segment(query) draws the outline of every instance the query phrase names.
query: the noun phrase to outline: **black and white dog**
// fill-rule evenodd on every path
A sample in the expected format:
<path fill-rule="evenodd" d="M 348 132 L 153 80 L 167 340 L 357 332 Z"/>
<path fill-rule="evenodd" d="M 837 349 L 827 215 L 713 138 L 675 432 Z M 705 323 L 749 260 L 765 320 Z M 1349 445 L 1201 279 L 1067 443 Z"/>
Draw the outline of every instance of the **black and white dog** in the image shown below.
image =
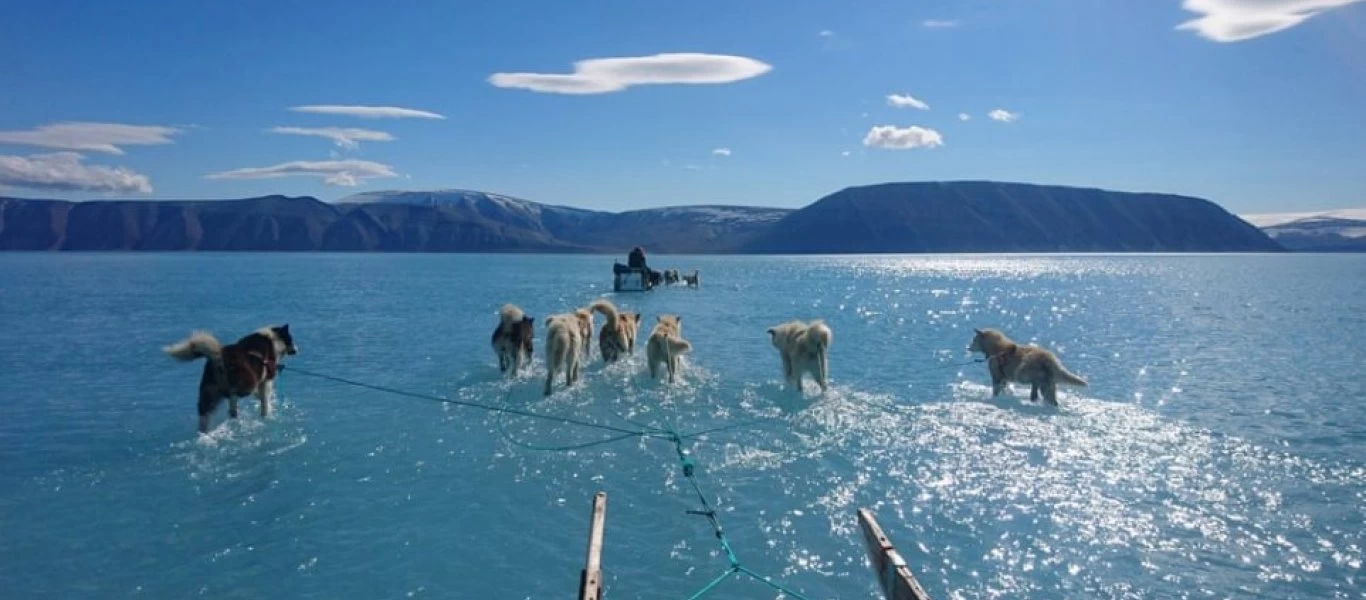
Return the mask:
<path fill-rule="evenodd" d="M 260 400 L 262 418 L 270 415 L 274 383 L 282 356 L 298 354 L 287 324 L 277 327 L 273 326 L 265 327 L 245 336 L 233 344 L 224 346 L 210 333 L 196 330 L 189 338 L 163 349 L 169 356 L 182 361 L 190 361 L 202 358 L 207 358 L 199 386 L 198 409 L 200 433 L 207 433 L 212 413 L 225 398 L 229 401 L 229 417 L 238 417 L 238 399 L 253 394 Z"/>

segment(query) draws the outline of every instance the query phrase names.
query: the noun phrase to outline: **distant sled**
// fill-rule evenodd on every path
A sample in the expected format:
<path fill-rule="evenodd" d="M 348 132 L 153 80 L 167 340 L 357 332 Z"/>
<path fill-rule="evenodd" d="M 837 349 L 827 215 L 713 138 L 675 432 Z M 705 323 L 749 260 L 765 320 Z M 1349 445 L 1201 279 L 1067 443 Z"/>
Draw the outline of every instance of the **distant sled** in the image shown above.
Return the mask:
<path fill-rule="evenodd" d="M 613 269 L 614 277 L 613 288 L 615 292 L 642 292 L 651 290 L 654 286 L 650 270 L 643 268 L 633 268 L 615 262 Z"/>

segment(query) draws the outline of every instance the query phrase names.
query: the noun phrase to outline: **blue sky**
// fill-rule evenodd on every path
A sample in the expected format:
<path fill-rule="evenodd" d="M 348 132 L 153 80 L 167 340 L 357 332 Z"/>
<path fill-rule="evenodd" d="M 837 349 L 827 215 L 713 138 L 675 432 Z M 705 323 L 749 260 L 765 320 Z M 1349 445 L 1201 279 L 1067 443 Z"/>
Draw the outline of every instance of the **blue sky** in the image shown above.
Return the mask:
<path fill-rule="evenodd" d="M 613 210 L 680 204 L 723 203 L 797 207 L 846 186 L 904 180 L 990 179 L 1180 193 L 1210 198 L 1239 213 L 1366 206 L 1366 3 L 1355 0 L 1126 0 L 771 2 L 506 2 L 502 3 L 96 2 L 7 2 L 0 33 L 0 194 L 30 197 L 230 198 L 277 193 L 335 199 L 364 190 L 460 188 L 497 192 L 544 202 Z M 305 107 L 397 107 L 431 114 L 342 109 L 290 110 Z M 587 63 L 578 77 L 541 77 L 573 72 L 577 61 L 625 59 Z"/>

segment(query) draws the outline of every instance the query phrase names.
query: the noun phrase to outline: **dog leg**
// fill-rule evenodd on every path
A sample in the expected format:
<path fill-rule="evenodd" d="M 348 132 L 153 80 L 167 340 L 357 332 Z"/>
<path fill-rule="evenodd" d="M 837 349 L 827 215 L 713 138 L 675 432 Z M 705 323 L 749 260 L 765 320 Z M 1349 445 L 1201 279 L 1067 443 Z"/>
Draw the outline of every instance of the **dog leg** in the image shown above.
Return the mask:
<path fill-rule="evenodd" d="M 232 419 L 237 419 L 239 414 L 238 407 L 238 398 L 232 396 L 229 400 L 229 417 Z"/>
<path fill-rule="evenodd" d="M 993 374 L 992 377 L 992 384 L 993 388 L 992 397 L 995 398 L 1001 395 L 1005 389 L 1007 383 L 1004 379 Z"/>
<path fill-rule="evenodd" d="M 1059 405 L 1057 399 L 1057 388 L 1056 383 L 1050 376 L 1044 384 L 1042 391 L 1045 401 L 1050 405 L 1055 407 Z"/>
<path fill-rule="evenodd" d="M 554 364 L 547 366 L 547 373 L 544 391 L 544 396 L 549 396 L 552 394 L 553 384 L 555 373 Z"/>
<path fill-rule="evenodd" d="M 265 381 L 261 385 L 258 391 L 258 397 L 260 401 L 260 410 L 262 418 L 269 417 L 272 411 L 273 393 L 273 382 L 269 381 Z"/>
<path fill-rule="evenodd" d="M 1030 398 L 1031 402 L 1037 402 L 1039 395 L 1040 389 L 1039 384 L 1035 383 L 1031 385 L 1031 389 Z"/>
<path fill-rule="evenodd" d="M 820 388 L 823 394 L 828 391 L 828 373 L 827 356 L 823 350 L 818 357 L 818 363 L 817 365 L 818 371 L 817 375 Z"/>
<path fill-rule="evenodd" d="M 508 358 L 504 352 L 500 350 L 498 353 L 498 356 L 500 372 L 506 373 L 508 369 Z"/>
<path fill-rule="evenodd" d="M 214 412 L 221 401 L 221 397 L 217 397 L 212 393 L 201 388 L 197 405 L 199 432 L 203 435 L 208 433 L 212 413 Z"/>

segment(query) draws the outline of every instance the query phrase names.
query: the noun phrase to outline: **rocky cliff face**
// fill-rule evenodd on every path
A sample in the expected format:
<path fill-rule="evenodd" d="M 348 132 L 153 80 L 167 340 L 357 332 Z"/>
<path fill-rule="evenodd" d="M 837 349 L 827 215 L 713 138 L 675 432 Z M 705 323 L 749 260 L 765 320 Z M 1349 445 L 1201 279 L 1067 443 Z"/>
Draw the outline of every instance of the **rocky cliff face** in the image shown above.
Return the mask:
<path fill-rule="evenodd" d="M 1263 232 L 1205 200 L 1178 196 L 990 182 L 900 183 L 851 188 L 832 194 L 801 210 L 723 206 L 674 207 L 612 213 L 546 205 L 493 194 L 455 190 L 432 192 L 370 192 L 329 204 L 313 198 L 276 196 L 220 201 L 103 201 L 79 202 L 0 198 L 0 250 L 509 252 L 621 252 L 640 244 L 654 253 L 1079 252 L 1088 251 L 1274 251 L 1283 249 Z"/>

